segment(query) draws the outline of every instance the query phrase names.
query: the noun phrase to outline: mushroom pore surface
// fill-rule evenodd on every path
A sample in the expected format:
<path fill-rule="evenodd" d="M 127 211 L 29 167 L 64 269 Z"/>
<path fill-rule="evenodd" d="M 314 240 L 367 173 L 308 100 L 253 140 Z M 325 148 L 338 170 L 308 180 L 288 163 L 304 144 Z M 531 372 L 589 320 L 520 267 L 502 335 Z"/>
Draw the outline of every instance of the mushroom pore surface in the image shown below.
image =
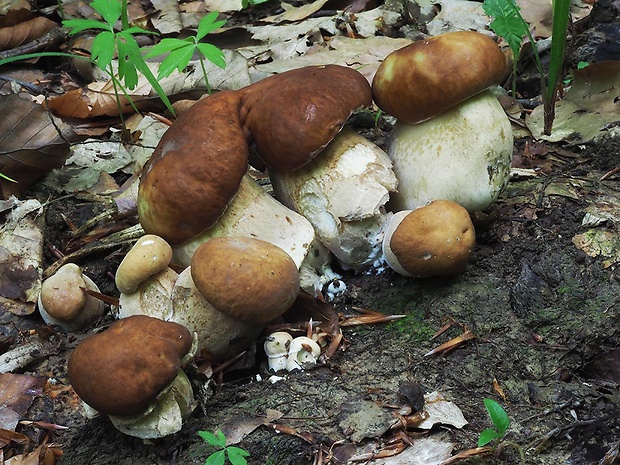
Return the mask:
<path fill-rule="evenodd" d="M 186 328 L 178 324 L 140 315 L 136 315 L 112 323 L 107 330 L 89 337 L 80 343 L 71 354 L 68 363 L 68 376 L 73 387 L 82 400 L 95 409 L 105 414 L 123 416 L 139 414 L 146 410 L 160 392 L 174 380 L 180 367 L 180 360 L 190 351 L 192 344 L 192 336 Z"/>

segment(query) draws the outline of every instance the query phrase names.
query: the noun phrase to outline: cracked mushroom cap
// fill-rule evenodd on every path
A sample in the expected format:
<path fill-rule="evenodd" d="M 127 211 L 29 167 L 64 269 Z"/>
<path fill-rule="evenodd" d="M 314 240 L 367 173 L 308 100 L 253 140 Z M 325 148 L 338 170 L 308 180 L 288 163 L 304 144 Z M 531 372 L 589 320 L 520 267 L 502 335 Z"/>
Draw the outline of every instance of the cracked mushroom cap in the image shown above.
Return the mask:
<path fill-rule="evenodd" d="M 164 389 L 176 378 L 183 359 L 190 353 L 192 346 L 192 336 L 186 328 L 178 324 L 140 315 L 119 320 L 110 325 L 107 330 L 89 337 L 78 344 L 70 356 L 68 363 L 68 375 L 73 388 L 83 401 L 95 409 L 107 415 L 129 416 L 144 412 Z"/>
<path fill-rule="evenodd" d="M 372 85 L 373 97 L 379 108 L 403 122 L 414 124 L 431 118 L 495 84 L 500 84 L 505 77 L 507 69 L 506 60 L 501 50 L 493 40 L 483 34 L 472 31 L 459 31 L 444 34 L 415 42 L 388 55 L 375 74 Z"/>
<path fill-rule="evenodd" d="M 299 274 L 296 264 L 284 250 L 268 242 L 248 237 L 220 237 L 210 239 L 199 247 L 194 254 L 191 264 L 191 275 L 196 286 L 205 299 L 219 311 L 240 320 L 251 321 L 257 323 L 265 323 L 278 317 L 291 307 L 299 292 Z"/>
<path fill-rule="evenodd" d="M 258 154 L 269 168 L 287 171 L 294 170 L 306 164 L 315 156 L 336 136 L 352 113 L 361 108 L 370 106 L 372 98 L 371 88 L 365 77 L 355 70 L 343 66 L 333 65 L 326 65 L 294 69 L 265 79 L 240 90 L 243 95 L 244 105 L 244 126 L 250 129 Z"/>
<path fill-rule="evenodd" d="M 383 253 L 390 267 L 400 274 L 411 277 L 424 277 L 450 275 L 461 271 L 469 260 L 475 241 L 475 231 L 469 214 L 465 208 L 454 202 L 445 200 L 435 200 L 429 204 L 411 211 L 402 211 L 395 214 L 387 227 L 383 243 Z"/>
<path fill-rule="evenodd" d="M 140 222 L 146 233 L 159 235 L 173 245 L 188 240 L 214 224 L 222 214 L 237 191 L 242 178 L 247 170 L 248 156 L 247 137 L 240 120 L 241 106 L 240 93 L 223 90 L 197 102 L 192 108 L 181 115 L 162 137 L 156 149 L 144 168 L 139 187 L 138 208 Z"/>

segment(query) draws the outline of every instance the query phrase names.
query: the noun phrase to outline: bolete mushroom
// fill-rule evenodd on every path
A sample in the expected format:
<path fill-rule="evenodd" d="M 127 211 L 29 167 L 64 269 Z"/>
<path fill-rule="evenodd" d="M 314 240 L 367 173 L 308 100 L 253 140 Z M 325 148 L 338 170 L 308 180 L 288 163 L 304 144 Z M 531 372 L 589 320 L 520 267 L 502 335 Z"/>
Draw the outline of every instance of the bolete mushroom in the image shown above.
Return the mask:
<path fill-rule="evenodd" d="M 236 193 L 249 161 L 248 141 L 253 140 L 259 155 L 268 166 L 284 169 L 298 168 L 308 162 L 336 135 L 352 112 L 371 103 L 371 90 L 366 80 L 356 70 L 334 65 L 296 69 L 267 78 L 238 91 L 218 92 L 200 101 L 180 116 L 161 139 L 152 157 L 145 166 L 139 189 L 138 210 L 141 223 L 146 232 L 160 235 L 172 244 L 182 243 L 214 225 Z"/>
<path fill-rule="evenodd" d="M 302 370 L 315 366 L 321 353 L 321 349 L 317 342 L 310 338 L 305 336 L 300 336 L 293 339 L 290 343 L 286 367 L 287 371 Z"/>
<path fill-rule="evenodd" d="M 290 345 L 293 338 L 290 334 L 284 331 L 277 331 L 272 333 L 265 339 L 264 346 L 264 350 L 268 360 L 268 369 L 275 373 L 286 369 L 289 350 Z"/>
<path fill-rule="evenodd" d="M 139 285 L 149 277 L 167 268 L 172 258 L 172 248 L 165 240 L 158 236 L 150 234 L 146 234 L 138 239 L 134 245 L 126 255 L 118 267 L 115 277 L 115 282 L 119 292 L 128 294 L 135 292 Z"/>
<path fill-rule="evenodd" d="M 392 192 L 396 190 L 397 181 L 389 157 L 377 146 L 352 130 L 344 128 L 325 149 L 306 165 L 294 171 L 282 171 L 275 169 L 269 171 L 276 198 L 308 219 L 312 224 L 321 243 L 330 250 L 344 267 L 358 271 L 368 268 L 381 256 L 381 233 L 384 224 L 391 215 L 385 212 L 384 206 Z"/>
<path fill-rule="evenodd" d="M 191 333 L 181 325 L 142 315 L 136 315 L 113 322 L 107 330 L 88 337 L 78 344 L 69 357 L 68 366 L 68 375 L 72 386 L 81 399 L 92 408 L 110 417 L 114 425 L 124 433 L 142 438 L 162 437 L 180 430 L 183 421 L 193 409 L 194 403 L 191 387 L 181 369 L 193 356 L 194 347 Z"/>
<path fill-rule="evenodd" d="M 69 263 L 59 268 L 57 272 L 43 282 L 38 300 L 39 311 L 44 321 L 49 324 L 56 325 L 66 331 L 76 331 L 84 328 L 102 316 L 105 310 L 104 303 L 100 300 L 87 294 L 85 288 L 99 293 L 97 285 L 87 276 L 83 274 L 81 269 L 77 264 Z"/>
<path fill-rule="evenodd" d="M 299 274 L 296 264 L 288 254 L 273 244 L 253 238 L 241 237 L 216 237 L 202 244 L 195 252 L 190 266 L 179 275 L 172 292 L 173 312 L 172 318 L 198 334 L 198 346 L 218 360 L 224 360 L 248 349 L 258 336 L 266 323 L 278 317 L 291 307 L 299 292 Z"/>
<path fill-rule="evenodd" d="M 512 155 L 513 136 L 509 120 L 489 88 L 502 82 L 507 70 L 505 55 L 492 39 L 480 33 L 471 31 L 458 31 L 444 34 L 413 43 L 388 55 L 373 78 L 373 96 L 378 106 L 398 120 L 388 142 L 388 154 L 399 182 L 398 191 L 391 198 L 389 206 L 394 211 L 416 208 L 436 199 L 445 199 L 457 202 L 472 212 L 486 208 L 495 200 L 507 181 Z"/>
<path fill-rule="evenodd" d="M 461 271 L 469 260 L 475 243 L 475 231 L 468 212 L 465 208 L 454 202 L 443 200 L 435 200 L 429 204 L 411 211 L 401 211 L 395 214 L 386 229 L 383 244 L 383 252 L 388 265 L 401 275 L 412 277 L 425 277 L 451 275 Z"/>

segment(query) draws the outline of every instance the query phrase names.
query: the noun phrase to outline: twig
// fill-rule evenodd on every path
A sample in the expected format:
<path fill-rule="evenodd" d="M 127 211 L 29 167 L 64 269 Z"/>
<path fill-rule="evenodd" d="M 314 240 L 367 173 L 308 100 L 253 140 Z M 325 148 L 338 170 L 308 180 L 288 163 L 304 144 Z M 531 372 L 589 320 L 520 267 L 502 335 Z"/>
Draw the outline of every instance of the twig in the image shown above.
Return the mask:
<path fill-rule="evenodd" d="M 65 30 L 59 27 L 55 27 L 42 36 L 23 45 L 7 50 L 0 52 L 0 59 L 10 58 L 22 55 L 34 53 L 45 50 L 50 47 L 64 42 L 68 38 Z"/>

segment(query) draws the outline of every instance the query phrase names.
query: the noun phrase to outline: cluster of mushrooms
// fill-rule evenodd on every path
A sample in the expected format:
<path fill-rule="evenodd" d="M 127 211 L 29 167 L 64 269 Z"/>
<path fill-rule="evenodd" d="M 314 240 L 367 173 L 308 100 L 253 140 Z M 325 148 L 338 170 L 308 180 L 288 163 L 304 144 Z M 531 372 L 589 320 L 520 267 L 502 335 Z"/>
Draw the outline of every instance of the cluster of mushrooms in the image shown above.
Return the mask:
<path fill-rule="evenodd" d="M 74 349 L 68 364 L 70 382 L 79 396 L 94 409 L 110 416 L 115 426 L 125 433 L 144 438 L 160 437 L 178 431 L 195 404 L 191 386 L 182 369 L 198 351 L 207 351 L 215 360 L 224 360 L 253 345 L 266 325 L 291 307 L 301 289 L 316 296 L 335 275 L 329 265 L 333 256 L 343 268 L 361 272 L 386 263 L 399 274 L 415 277 L 447 275 L 460 271 L 468 261 L 476 239 L 469 213 L 489 207 L 508 180 L 513 141 L 509 120 L 488 87 L 501 83 L 506 71 L 505 57 L 493 40 L 476 32 L 454 32 L 416 42 L 387 56 L 374 77 L 372 87 L 358 71 L 335 65 L 302 68 L 276 75 L 236 91 L 221 91 L 201 100 L 179 117 L 163 137 L 143 171 L 139 189 L 139 220 L 146 233 L 125 257 L 115 276 L 120 295 L 117 321 L 106 330 L 84 340 Z M 76 265 L 67 265 L 57 272 L 69 276 L 77 293 L 71 298 L 56 283 L 64 278 L 50 277 L 44 284 L 39 306 L 46 321 L 72 332 L 101 316 L 104 308 L 81 290 L 91 285 Z M 310 338 L 295 340 L 282 331 L 266 337 L 265 348 L 272 371 L 301 369 L 317 360 L 321 348 Z M 370 106 L 373 99 L 380 108 L 398 120 L 389 140 L 388 154 L 344 125 L 353 111 Z M 247 175 L 248 165 L 268 171 L 274 191 L 273 197 Z M 90 308 L 81 316 L 54 313 L 53 306 Z M 139 351 L 129 349 L 133 342 L 142 347 Z"/>

